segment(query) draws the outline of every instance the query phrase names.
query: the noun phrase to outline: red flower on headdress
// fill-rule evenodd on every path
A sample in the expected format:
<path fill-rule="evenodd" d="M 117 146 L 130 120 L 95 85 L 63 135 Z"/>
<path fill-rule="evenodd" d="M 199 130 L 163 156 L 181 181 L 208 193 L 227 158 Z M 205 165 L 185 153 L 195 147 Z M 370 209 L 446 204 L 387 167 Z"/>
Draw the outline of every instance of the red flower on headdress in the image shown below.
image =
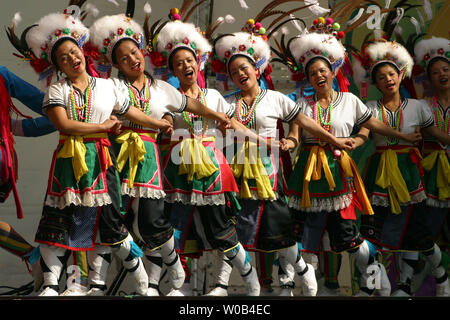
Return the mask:
<path fill-rule="evenodd" d="M 212 70 L 216 73 L 224 72 L 226 68 L 225 64 L 220 60 L 218 59 L 213 59 L 211 63 Z"/>
<path fill-rule="evenodd" d="M 163 66 L 167 63 L 167 59 L 164 55 L 159 52 L 155 51 L 154 51 L 150 53 L 150 58 L 151 62 L 154 66 L 159 67 Z"/>

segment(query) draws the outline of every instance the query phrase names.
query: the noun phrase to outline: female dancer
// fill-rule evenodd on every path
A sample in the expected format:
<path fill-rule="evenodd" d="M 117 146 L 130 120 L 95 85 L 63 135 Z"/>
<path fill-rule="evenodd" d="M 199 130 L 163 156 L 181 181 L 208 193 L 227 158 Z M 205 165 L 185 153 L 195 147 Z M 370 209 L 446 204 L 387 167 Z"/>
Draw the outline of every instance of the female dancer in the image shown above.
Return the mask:
<path fill-rule="evenodd" d="M 299 112 L 299 107 L 291 100 L 282 94 L 271 90 L 263 90 L 259 87 L 257 79 L 269 62 L 270 56 L 270 49 L 267 43 L 259 34 L 260 29 L 256 33 L 240 32 L 218 38 L 215 43 L 214 64 L 223 63 L 222 67 L 241 91 L 226 99 L 234 108 L 234 118 L 240 123 L 250 129 L 255 130 L 260 138 L 259 146 L 247 141 L 233 149 L 234 160 L 231 166 L 236 179 L 240 185 L 240 198 L 242 210 L 237 218 L 237 230 L 241 241 L 248 250 L 271 252 L 278 252 L 280 264 L 279 280 L 283 289 L 280 295 L 292 295 L 294 284 L 294 269 L 300 277 L 303 295 L 315 296 L 317 289 L 313 266 L 306 264 L 299 253 L 292 229 L 292 217 L 287 205 L 276 148 L 263 149 L 264 145 L 270 145 L 277 137 L 277 119 L 290 123 L 291 138 L 281 140 L 281 146 L 284 150 L 295 147 L 299 141 L 295 137 L 299 127 L 305 128 L 313 134 L 342 148 L 352 147 L 352 140 L 338 139 L 324 130 L 309 118 Z"/>
<path fill-rule="evenodd" d="M 427 98 L 427 104 L 434 118 L 434 125 L 449 135 L 449 118 L 450 86 L 449 77 L 450 63 L 448 55 L 450 51 L 448 40 L 444 38 L 431 37 L 431 39 L 423 40 L 417 43 L 415 47 L 415 63 L 424 69 L 434 94 L 431 98 Z M 430 217 L 428 226 L 433 234 L 434 238 L 438 238 L 445 221 L 449 222 L 448 217 L 448 210 L 450 206 L 450 192 L 448 164 L 448 149 L 432 136 L 424 132 L 424 140 L 422 165 L 424 169 L 424 185 L 427 196 L 426 204 Z M 442 285 L 437 286 L 438 291 L 446 288 Z M 446 293 L 439 292 L 436 294 L 442 296 Z M 448 249 L 448 242 L 446 246 Z"/>
<path fill-rule="evenodd" d="M 300 154 L 288 184 L 290 196 L 289 205 L 293 210 L 301 243 L 306 250 L 316 252 L 320 250 L 322 236 L 327 230 L 331 250 L 337 253 L 347 251 L 354 258 L 362 276 L 362 286 L 366 287 L 370 273 L 378 273 L 381 277 L 381 295 L 389 295 L 390 287 L 384 267 L 374 260 L 375 248 L 361 236 L 356 223 L 355 205 L 364 214 L 369 215 L 374 214 L 356 165 L 346 152 L 333 149 L 306 132 L 302 132 L 303 150 Z M 370 110 L 355 96 L 348 92 L 335 92 L 332 87 L 333 79 L 345 60 L 345 50 L 339 40 L 343 34 L 337 32 L 332 21 L 322 18 L 314 27 L 315 31 L 295 37 L 289 43 L 288 49 L 301 71 L 315 90 L 316 95 L 300 98 L 297 102 L 305 113 L 337 137 L 349 137 L 355 125 L 371 128 L 384 135 L 415 141 L 420 138 L 420 134 L 406 135 L 395 131 L 371 116 Z"/>
<path fill-rule="evenodd" d="M 248 295 L 255 296 L 259 295 L 260 289 L 256 271 L 252 266 L 248 254 L 238 240 L 235 227 L 231 218 L 234 205 L 237 201 L 234 195 L 238 190 L 235 180 L 228 164 L 220 149 L 216 148 L 216 138 L 221 136 L 218 123 L 184 112 L 182 115 L 174 115 L 173 121 L 176 134 L 183 137 L 182 141 L 172 138 L 170 152 L 164 161 L 165 179 L 165 188 L 167 195 L 167 201 L 171 203 L 171 220 L 179 234 L 177 241 L 181 252 L 189 250 L 185 247 L 187 238 L 194 232 L 198 235 L 196 239 L 200 246 L 194 250 L 219 249 L 232 265 L 237 267 L 246 285 Z M 157 38 L 157 51 L 167 57 L 167 66 L 180 82 L 180 90 L 188 96 L 201 101 L 209 108 L 225 113 L 230 117 L 233 113 L 233 109 L 215 89 L 201 89 L 196 82 L 204 60 L 211 48 L 210 44 L 196 29 L 194 25 L 176 20 L 168 23 L 161 30 Z M 185 152 L 188 145 L 192 145 L 195 151 L 193 164 L 185 163 L 185 157 L 179 165 L 174 157 L 175 151 Z M 201 159 L 196 159 L 201 154 Z"/>
<path fill-rule="evenodd" d="M 447 275 L 441 264 L 441 254 L 439 248 L 435 243 L 427 222 L 430 216 L 425 209 L 426 194 L 421 179 L 423 172 L 420 162 L 421 154 L 413 144 L 402 142 L 373 132 L 373 140 L 377 150 L 366 166 L 366 185 L 375 213 L 373 217 L 363 217 L 361 229 L 368 239 L 384 248 L 401 251 L 399 264 L 400 274 L 398 287 L 393 296 L 404 296 L 410 294 L 410 283 L 418 252 L 422 252 L 433 268 L 433 273 L 436 278 L 438 287 L 442 285 L 441 293 L 448 292 L 448 282 Z M 441 143 L 448 145 L 450 137 L 433 125 L 433 119 L 428 107 L 426 109 L 422 101 L 401 98 L 399 89 L 402 79 L 411 74 L 413 60 L 406 49 L 398 43 L 381 40 L 368 44 L 361 54 L 369 77 L 382 94 L 382 98 L 377 101 L 370 101 L 366 104 L 372 110 L 373 116 L 379 119 L 399 132 L 413 132 L 421 128 L 425 133 L 433 136 Z M 365 72 L 355 74 L 357 79 L 367 76 Z"/>
<path fill-rule="evenodd" d="M 130 108 L 129 96 L 119 91 L 110 80 L 91 78 L 86 71 L 86 62 L 81 48 L 89 36 L 89 30 L 77 19 L 67 14 L 54 13 L 41 18 L 36 26 L 32 27 L 27 36 L 27 43 L 35 57 L 48 65 L 48 83 L 51 83 L 52 71 L 56 68 L 67 77 L 51 84 L 44 99 L 43 108 L 60 134 L 60 141 L 53 157 L 49 181 L 42 215 L 36 235 L 35 241 L 40 243 L 41 263 L 44 274 L 44 289 L 40 295 L 47 296 L 58 295 L 58 282 L 62 268 L 67 258 L 67 249 L 78 251 L 94 250 L 95 242 L 110 246 L 129 271 L 136 283 L 137 294 L 145 295 L 147 291 L 147 277 L 134 242 L 123 224 L 120 209 L 120 197 L 117 181 L 117 173 L 114 165 L 115 157 L 110 151 L 107 131 L 116 132 L 121 124 L 111 112 L 124 115 L 138 123 L 148 127 L 168 129 L 172 126 L 168 122 L 151 118 L 136 108 Z"/>
<path fill-rule="evenodd" d="M 164 203 L 165 193 L 163 189 L 163 177 L 159 152 L 156 143 L 157 131 L 148 129 L 125 119 L 122 125 L 123 133 L 114 139 L 113 145 L 118 155 L 118 167 L 121 177 L 121 183 L 122 195 L 127 199 L 131 198 L 126 219 L 130 221 L 133 231 L 143 240 L 147 247 L 145 263 L 149 277 L 149 288 L 148 295 L 159 295 L 158 288 L 162 261 L 168 268 L 173 288 L 178 290 L 182 285 L 185 278 L 185 273 L 182 267 L 177 253 L 174 249 L 174 230 L 164 212 Z M 227 121 L 225 115 L 203 107 L 198 101 L 183 95 L 173 87 L 164 81 L 156 80 L 149 74 L 145 72 L 145 61 L 143 51 L 143 44 L 144 36 L 142 28 L 134 21 L 124 14 L 111 16 L 105 16 L 95 22 L 90 29 L 92 35 L 91 43 L 101 51 L 105 52 L 103 64 L 111 64 L 120 71 L 120 83 L 129 92 L 133 105 L 155 118 L 159 119 L 169 112 L 181 112 L 185 110 L 209 118 L 221 121 Z M 125 31 L 119 35 L 116 31 L 120 29 Z M 99 254 L 97 259 L 103 259 Z M 175 295 L 176 291 L 168 294 Z M 135 160 L 136 150 L 138 155 Z"/>

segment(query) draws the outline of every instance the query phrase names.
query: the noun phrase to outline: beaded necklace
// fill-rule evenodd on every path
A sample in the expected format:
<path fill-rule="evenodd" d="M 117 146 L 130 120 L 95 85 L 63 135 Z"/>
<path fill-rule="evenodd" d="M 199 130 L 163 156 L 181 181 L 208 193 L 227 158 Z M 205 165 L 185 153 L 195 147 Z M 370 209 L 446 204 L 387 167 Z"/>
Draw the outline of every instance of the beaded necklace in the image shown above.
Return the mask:
<path fill-rule="evenodd" d="M 395 121 L 394 127 L 391 126 L 387 118 L 386 112 L 386 108 L 382 102 L 381 104 L 381 119 L 385 125 L 389 126 L 398 131 L 401 129 L 403 120 L 403 110 L 401 106 L 398 108 L 398 112 Z M 388 145 L 394 145 L 398 144 L 398 139 L 385 136 L 385 140 Z"/>
<path fill-rule="evenodd" d="M 317 122 L 327 131 L 331 133 L 331 115 L 334 105 L 333 107 L 334 90 L 332 90 L 331 96 L 330 103 L 324 115 L 324 110 L 321 106 L 318 100 L 317 96 L 315 96 L 315 100 L 317 101 L 314 105 L 312 109 L 313 109 L 313 119 Z M 319 145 L 324 145 L 327 143 L 322 142 L 319 138 L 318 141 Z M 313 103 L 312 100 L 311 103 Z"/>
<path fill-rule="evenodd" d="M 80 106 L 75 96 L 77 91 L 73 88 L 70 94 L 71 104 L 71 111 L 72 119 L 83 122 L 89 123 L 91 118 L 92 98 L 92 90 L 91 86 L 89 82 L 85 92 L 84 104 Z"/>
<path fill-rule="evenodd" d="M 208 130 L 208 121 L 206 118 L 206 122 L 201 116 L 193 114 L 193 113 L 185 111 L 182 112 L 183 118 L 189 129 L 191 133 L 191 134 L 198 135 L 205 131 L 205 134 Z M 199 87 L 199 91 L 198 95 L 196 99 L 196 100 L 200 102 L 206 107 L 207 107 L 206 100 L 205 96 L 203 92 Z M 196 124 L 198 121 L 202 121 L 202 127 L 200 128 L 197 127 Z M 181 93 L 185 95 L 184 91 L 180 88 Z M 205 128 L 205 130 L 202 129 Z"/>
<path fill-rule="evenodd" d="M 145 78 L 145 98 L 141 98 L 139 92 L 130 84 L 132 83 L 127 83 L 128 90 L 130 98 L 132 105 L 138 108 L 142 111 L 147 115 L 149 115 L 150 111 L 150 103 L 151 95 L 150 86 L 150 82 L 146 76 Z M 140 102 L 144 102 L 144 106 L 142 106 Z"/>
<path fill-rule="evenodd" d="M 322 107 L 318 101 L 317 97 L 316 96 L 316 101 L 317 101 L 313 109 L 313 116 L 316 122 L 319 122 L 322 127 L 329 132 L 331 132 L 330 123 L 331 125 L 331 116 L 333 108 L 333 106 L 334 90 L 332 90 L 330 102 L 330 103 L 327 109 L 322 108 Z M 324 110 L 326 110 L 325 114 L 324 115 Z"/>
<path fill-rule="evenodd" d="M 449 135 L 450 134 L 449 129 L 449 123 L 450 117 L 445 118 L 444 120 L 439 109 L 437 98 L 436 96 L 433 96 L 432 109 L 436 126 L 441 130 L 445 132 Z"/>
<path fill-rule="evenodd" d="M 239 95 L 240 99 L 237 99 L 237 106 L 235 114 L 236 114 L 236 119 L 247 127 L 249 128 L 254 124 L 255 120 L 255 110 L 261 99 L 261 91 L 259 91 L 252 104 L 245 114 L 243 112 L 243 106 L 242 108 L 243 100 L 242 95 Z"/>

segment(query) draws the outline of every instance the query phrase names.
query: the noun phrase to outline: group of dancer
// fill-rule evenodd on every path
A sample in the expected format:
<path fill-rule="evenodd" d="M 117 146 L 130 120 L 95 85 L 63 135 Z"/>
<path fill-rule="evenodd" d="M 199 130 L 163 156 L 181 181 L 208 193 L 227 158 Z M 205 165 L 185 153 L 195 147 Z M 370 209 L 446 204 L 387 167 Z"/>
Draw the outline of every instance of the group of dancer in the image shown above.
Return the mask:
<path fill-rule="evenodd" d="M 449 40 L 433 38 L 416 45 L 416 62 L 424 68 L 435 93 L 428 101 L 402 97 L 400 88 L 403 78 L 410 76 L 414 63 L 412 56 L 402 45 L 388 39 L 371 39 L 353 62 L 354 77 L 360 83 L 371 81 L 381 93 L 381 99 L 364 103 L 346 87 L 341 68 L 349 59 L 342 42 L 343 34 L 331 18 L 317 18 L 312 29 L 304 30 L 276 52 L 296 76 L 308 80 L 313 94 L 301 94 L 295 100 L 263 84 L 274 53 L 261 22 L 251 20 L 238 32 L 221 35 L 212 40 L 212 31 L 201 32 L 194 24 L 188 22 L 188 8 L 172 9 L 166 22 L 149 25 L 150 7 L 146 5 L 146 19 L 142 26 L 133 19 L 133 7 L 127 13 L 100 17 L 89 28 L 69 12 L 48 14 L 23 32 L 22 42 L 14 41 L 14 29 L 10 29 L 10 39 L 38 73 L 48 88 L 41 102 L 42 110 L 59 134 L 59 143 L 53 155 L 42 214 L 35 237 L 38 247 L 29 245 L 20 252 L 34 267 L 35 286 L 40 296 L 75 295 L 107 295 L 108 272 L 113 257 L 117 257 L 133 281 L 135 295 L 160 296 L 162 269 L 166 268 L 171 289 L 166 296 L 184 296 L 182 287 L 189 279 L 189 268 L 185 262 L 187 256 L 216 249 L 219 259 L 216 286 L 207 296 L 226 296 L 233 267 L 240 273 L 248 296 L 260 296 L 263 282 L 262 265 L 253 263 L 248 252 L 270 256 L 277 255 L 280 296 L 293 296 L 297 275 L 303 296 L 316 296 L 318 288 L 314 267 L 303 259 L 302 252 L 349 252 L 361 275 L 359 295 L 391 295 L 391 285 L 378 253 L 385 251 L 401 251 L 396 296 L 411 295 L 411 280 L 421 252 L 435 277 L 438 296 L 450 296 L 449 280 L 436 239 L 445 223 L 450 201 L 448 86 Z M 231 80 L 239 90 L 225 97 L 216 89 L 205 87 L 205 63 L 224 81 Z M 373 140 L 375 150 L 362 174 L 350 155 L 369 139 Z M 62 273 L 71 255 L 84 280 L 59 291 Z M 282 153 L 299 149 L 293 166 L 282 158 Z M 280 121 L 290 128 L 285 137 L 280 134 Z M 371 285 L 374 276 L 380 279 L 378 288 Z M 169 75 L 178 81 L 177 85 L 168 84 Z M 57 71 L 64 76 L 60 80 L 52 81 Z M 328 250 L 323 243 L 325 233 L 329 238 Z"/>

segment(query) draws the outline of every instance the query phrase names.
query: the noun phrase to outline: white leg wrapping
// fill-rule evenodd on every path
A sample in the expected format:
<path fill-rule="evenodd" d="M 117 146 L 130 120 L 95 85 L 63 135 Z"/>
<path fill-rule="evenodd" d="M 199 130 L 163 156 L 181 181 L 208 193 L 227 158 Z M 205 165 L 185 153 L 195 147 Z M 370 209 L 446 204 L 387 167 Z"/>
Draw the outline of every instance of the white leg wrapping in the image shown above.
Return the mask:
<path fill-rule="evenodd" d="M 147 272 L 149 285 L 151 284 L 151 286 L 156 288 L 158 287 L 161 275 L 162 265 L 162 260 L 161 253 L 157 251 L 150 251 L 148 248 L 145 253 L 145 257 L 143 260 L 145 268 Z"/>
<path fill-rule="evenodd" d="M 185 277 L 186 275 L 184 270 L 180 259 L 175 249 L 174 244 L 175 246 L 174 236 L 172 236 L 160 249 L 161 256 L 164 263 L 167 266 L 173 289 L 180 289 L 184 283 Z"/>
<path fill-rule="evenodd" d="M 237 268 L 243 279 L 246 284 L 247 290 L 249 296 L 259 296 L 260 290 L 260 286 L 256 269 L 251 266 L 251 260 L 246 251 L 240 243 L 234 248 L 224 253 L 228 259 L 232 262 L 233 266 Z"/>
<path fill-rule="evenodd" d="M 128 270 L 130 274 L 134 279 L 136 283 L 136 292 L 141 295 L 146 295 L 148 287 L 148 277 L 141 259 L 140 257 L 134 257 L 131 253 L 131 243 L 133 240 L 130 234 L 127 239 L 121 243 L 119 247 L 112 247 L 112 252 L 115 253 L 122 262 L 124 267 Z"/>
<path fill-rule="evenodd" d="M 223 286 L 228 286 L 229 281 L 233 267 L 233 266 L 230 260 L 222 253 L 218 253 L 218 258 L 219 260 L 217 278 L 216 283 L 219 284 Z"/>
<path fill-rule="evenodd" d="M 446 271 L 442 265 L 441 262 L 442 258 L 441 251 L 438 245 L 434 244 L 433 250 L 433 254 L 424 254 L 424 256 L 427 261 L 431 266 L 431 271 L 432 275 L 436 278 L 440 278 L 443 277 Z"/>
<path fill-rule="evenodd" d="M 89 275 L 89 284 L 99 286 L 106 286 L 106 282 L 107 274 L 110 264 L 111 260 L 111 248 L 108 246 L 97 245 L 93 251 L 88 251 Z"/>
<path fill-rule="evenodd" d="M 59 257 L 63 257 L 66 251 L 66 249 L 58 247 L 46 245 L 47 244 L 41 244 L 40 247 L 41 257 L 43 260 L 49 271 L 43 272 L 44 286 L 58 286 L 59 282 L 59 278 L 60 278 L 63 267 L 63 265 Z"/>
<path fill-rule="evenodd" d="M 414 268 L 405 260 L 411 260 L 418 261 L 419 256 L 419 252 L 401 252 L 399 255 L 399 260 L 398 264 L 399 270 L 399 282 L 405 284 L 410 284 L 412 278 L 414 273 Z"/>

